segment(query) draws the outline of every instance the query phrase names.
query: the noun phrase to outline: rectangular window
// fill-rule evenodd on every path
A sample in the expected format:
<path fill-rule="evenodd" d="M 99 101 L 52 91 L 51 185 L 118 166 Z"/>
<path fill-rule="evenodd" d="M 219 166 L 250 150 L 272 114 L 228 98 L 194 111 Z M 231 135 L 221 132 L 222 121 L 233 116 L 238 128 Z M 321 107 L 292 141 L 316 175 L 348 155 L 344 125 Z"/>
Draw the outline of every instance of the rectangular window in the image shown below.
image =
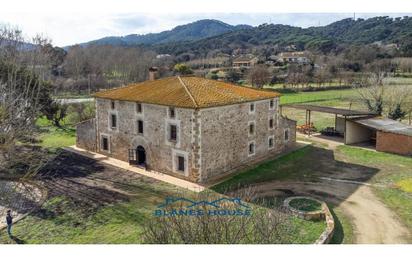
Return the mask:
<path fill-rule="evenodd" d="M 269 127 L 271 130 L 274 126 L 274 121 L 272 117 L 269 121 Z"/>
<path fill-rule="evenodd" d="M 287 141 L 289 140 L 289 131 L 287 128 L 284 132 L 284 140 Z"/>
<path fill-rule="evenodd" d="M 273 137 L 269 137 L 268 142 L 268 148 L 271 149 L 274 147 L 274 138 Z"/>
<path fill-rule="evenodd" d="M 170 140 L 173 141 L 177 141 L 177 126 L 175 125 L 170 125 Z"/>
<path fill-rule="evenodd" d="M 107 136 L 101 136 L 101 146 L 102 150 L 107 151 L 109 151 L 109 140 Z"/>
<path fill-rule="evenodd" d="M 252 113 L 255 111 L 255 105 L 256 104 L 252 103 L 251 102 L 249 112 Z"/>
<path fill-rule="evenodd" d="M 178 156 L 177 159 L 177 170 L 183 172 L 185 171 L 185 158 L 182 156 Z"/>
<path fill-rule="evenodd" d="M 114 111 L 115 107 L 115 101 L 111 101 L 111 109 L 113 109 Z"/>
<path fill-rule="evenodd" d="M 143 130 L 144 132 L 143 127 L 143 121 L 142 120 L 138 120 L 137 124 L 138 126 L 138 132 L 139 134 L 143 134 Z"/>
<path fill-rule="evenodd" d="M 136 106 L 136 112 L 138 113 L 142 113 L 142 104 L 141 103 L 137 103 Z"/>
<path fill-rule="evenodd" d="M 171 107 L 169 109 L 169 117 L 171 118 L 175 118 L 175 108 Z"/>
<path fill-rule="evenodd" d="M 249 134 L 252 135 L 253 135 L 255 131 L 255 127 L 254 123 L 250 123 L 249 126 Z"/>
<path fill-rule="evenodd" d="M 112 129 L 116 129 L 117 127 L 117 115 L 115 114 L 111 114 L 111 123 L 110 121 L 111 127 Z"/>
<path fill-rule="evenodd" d="M 252 143 L 249 143 L 249 155 L 253 155 L 255 152 L 255 145 L 252 141 Z"/>
<path fill-rule="evenodd" d="M 273 109 L 274 107 L 274 101 L 272 98 L 270 101 L 270 109 Z"/>

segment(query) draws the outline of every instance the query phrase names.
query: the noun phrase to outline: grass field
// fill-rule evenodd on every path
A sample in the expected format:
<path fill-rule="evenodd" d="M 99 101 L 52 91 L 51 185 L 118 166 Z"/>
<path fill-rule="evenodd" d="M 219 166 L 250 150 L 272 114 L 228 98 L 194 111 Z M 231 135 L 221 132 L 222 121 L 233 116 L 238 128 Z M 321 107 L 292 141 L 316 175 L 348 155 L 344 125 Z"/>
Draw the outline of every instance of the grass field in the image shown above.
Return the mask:
<path fill-rule="evenodd" d="M 318 181 L 320 176 L 324 175 L 323 172 L 332 168 L 340 172 L 344 172 L 347 167 L 342 163 L 334 161 L 333 156 L 327 151 L 317 147 L 309 146 L 305 147 L 274 160 L 262 163 L 250 169 L 243 171 L 223 182 L 214 186 L 212 189 L 221 192 L 230 191 L 240 187 L 246 187 L 249 185 L 259 183 L 267 183 L 283 181 Z M 352 243 L 353 239 L 353 233 L 351 223 L 343 214 L 337 206 L 330 205 L 331 210 L 336 219 L 336 231 L 331 243 Z M 271 197 L 267 197 L 268 201 L 278 205 L 283 201 L 284 197 L 275 198 Z M 313 160 L 317 160 L 315 163 Z"/>
<path fill-rule="evenodd" d="M 349 109 L 365 109 L 358 101 L 355 101 L 357 93 L 355 89 L 346 89 L 344 90 L 332 90 L 312 92 L 286 93 L 281 95 L 281 104 L 289 104 L 300 103 L 340 108 Z M 312 112 L 311 117 L 311 121 L 318 130 L 320 130 L 326 127 L 331 127 L 335 126 L 335 115 L 331 114 L 316 112 Z M 306 114 L 305 110 L 300 110 L 289 108 L 282 108 L 282 114 L 287 117 L 297 121 L 298 126 L 305 123 Z"/>
<path fill-rule="evenodd" d="M 345 89 L 341 90 L 331 90 L 311 92 L 302 92 L 282 93 L 281 96 L 280 103 L 282 104 L 303 103 L 312 102 L 334 101 L 338 102 L 342 100 L 347 100 L 353 98 L 355 98 L 357 93 L 355 89 Z"/>
<path fill-rule="evenodd" d="M 146 222 L 154 218 L 153 213 L 157 206 L 165 201 L 166 197 L 180 196 L 184 194 L 187 198 L 195 198 L 195 193 L 186 191 L 171 185 L 145 178 L 130 172 L 122 171 L 110 166 L 101 167 L 84 158 L 59 159 L 59 165 L 54 169 L 62 175 L 50 181 L 45 181 L 46 186 L 49 190 L 49 198 L 40 209 L 16 224 L 13 228 L 14 240 L 8 238 L 5 232 L 0 231 L 0 244 L 18 243 L 33 244 L 136 244 L 144 242 L 142 235 Z M 324 222 L 315 222 L 302 220 L 290 215 L 287 220 L 288 226 L 281 229 L 285 243 L 312 243 L 318 238 L 325 228 Z"/>
<path fill-rule="evenodd" d="M 308 146 L 299 150 L 272 161 L 265 162 L 250 169 L 240 173 L 225 181 L 217 185 L 212 188 L 218 191 L 222 191 L 232 190 L 237 188 L 259 183 L 263 188 L 266 183 L 269 186 L 272 181 L 277 182 L 282 181 L 291 182 L 295 181 L 299 182 L 303 181 L 320 182 L 319 177 L 324 176 L 329 176 L 333 177 L 341 174 L 347 176 L 357 176 L 367 182 L 381 185 L 373 188 L 378 197 L 392 210 L 396 212 L 402 220 L 412 232 L 412 194 L 409 190 L 411 185 L 412 177 L 412 158 L 383 153 L 376 152 L 355 147 L 345 146 L 339 146 L 335 152 L 328 151 L 314 146 Z M 334 214 L 338 219 L 337 224 L 339 232 L 332 241 L 335 243 L 350 243 L 353 236 L 352 228 L 350 224 L 350 220 L 343 215 L 338 206 L 330 205 Z M 344 198 L 350 195 L 352 191 L 348 191 Z"/>
<path fill-rule="evenodd" d="M 40 132 L 38 137 L 39 143 L 42 147 L 49 148 L 52 150 L 54 150 L 58 148 L 70 146 L 75 144 L 76 136 L 76 132 L 74 126 L 70 124 L 64 122 L 61 128 L 56 127 L 49 121 L 44 117 L 42 117 L 37 120 L 36 124 L 38 127 Z"/>
<path fill-rule="evenodd" d="M 217 185 L 213 186 L 212 189 L 221 192 L 248 185 L 252 183 L 256 183 L 274 180 L 298 179 L 301 177 L 306 177 L 310 176 L 311 167 L 305 164 L 304 160 L 306 159 L 311 151 L 311 147 L 305 147 L 298 150 L 271 161 L 262 163 L 251 169 L 239 173 Z"/>
<path fill-rule="evenodd" d="M 156 207 L 156 203 L 163 201 L 162 194 L 151 194 L 149 190 L 145 192 L 143 190 L 139 192 L 139 196 L 126 203 L 119 203 L 104 207 L 92 213 L 87 213 L 80 207 L 64 197 L 55 197 L 46 202 L 42 209 L 42 212 L 50 215 L 40 217 L 32 215 L 21 221 L 13 228 L 13 235 L 18 238 L 19 243 L 30 244 L 138 244 L 143 243 L 142 238 L 145 222 L 152 217 L 151 211 Z M 290 225 L 284 235 L 287 243 L 309 244 L 316 241 L 325 228 L 324 222 L 320 222 L 306 221 L 292 216 L 288 219 Z M 0 244 L 14 243 L 13 240 L 9 239 L 3 231 L 0 235 Z M 162 192 L 170 195 L 171 192 L 164 191 Z"/>
<path fill-rule="evenodd" d="M 338 151 L 344 155 L 346 160 L 352 162 L 377 168 L 381 171 L 372 178 L 372 182 L 373 182 L 383 186 L 374 187 L 374 191 L 389 208 L 397 213 L 408 228 L 412 231 L 412 193 L 410 190 L 410 183 L 412 180 L 412 158 L 391 154 L 371 151 L 355 147 L 345 146 L 339 146 Z"/>

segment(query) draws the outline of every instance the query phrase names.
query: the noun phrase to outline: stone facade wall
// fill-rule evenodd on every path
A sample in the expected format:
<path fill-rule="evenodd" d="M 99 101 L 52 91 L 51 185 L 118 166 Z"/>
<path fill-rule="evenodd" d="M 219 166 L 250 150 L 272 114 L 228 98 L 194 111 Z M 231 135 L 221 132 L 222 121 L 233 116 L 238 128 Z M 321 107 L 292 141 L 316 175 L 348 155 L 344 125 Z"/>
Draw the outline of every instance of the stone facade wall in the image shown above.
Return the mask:
<path fill-rule="evenodd" d="M 200 110 L 201 136 L 201 166 L 202 180 L 205 181 L 219 176 L 244 164 L 270 155 L 274 155 L 282 151 L 289 145 L 295 144 L 296 136 L 296 122 L 285 118 L 281 117 L 279 111 L 279 99 L 275 99 L 275 103 L 274 108 L 270 108 L 270 100 L 266 100 L 205 109 Z M 249 155 L 249 142 L 255 142 L 255 154 Z M 255 134 L 249 134 L 249 125 L 252 121 L 255 125 Z M 268 142 L 270 135 L 274 140 L 274 147 L 269 149 Z M 269 120 L 272 116 L 274 120 L 274 129 L 269 129 Z M 250 103 L 255 103 L 255 111 L 250 113 Z M 286 142 L 284 136 L 285 130 L 289 131 L 289 138 Z"/>
<path fill-rule="evenodd" d="M 90 119 L 77 124 L 76 127 L 76 145 L 77 147 L 85 149 L 89 151 L 96 151 L 96 136 L 95 119 Z"/>
<path fill-rule="evenodd" d="M 195 114 L 195 110 L 179 108 L 175 108 L 176 118 L 169 118 L 169 107 L 142 103 L 142 113 L 137 113 L 136 102 L 119 101 L 115 101 L 115 109 L 111 109 L 111 100 L 101 99 L 96 99 L 97 118 L 98 144 L 98 152 L 124 161 L 129 161 L 128 149 L 136 149 L 139 145 L 144 147 L 146 154 L 147 168 L 166 173 L 193 181 L 197 181 L 199 167 L 193 165 L 196 157 L 192 152 L 199 150 L 195 146 L 196 135 L 194 131 L 197 127 L 193 125 L 193 121 Z M 188 168 L 185 174 L 174 171 L 176 156 L 178 154 L 186 157 L 185 166 Z M 168 139 L 168 124 L 176 124 L 178 128 L 178 138 L 177 142 L 170 142 Z M 102 150 L 100 139 L 102 135 L 110 136 L 110 151 L 106 151 Z M 117 115 L 117 129 L 114 130 L 109 127 L 110 116 L 111 112 Z M 137 133 L 137 122 L 140 118 L 143 122 L 143 135 Z M 192 167 L 197 169 L 192 170 Z"/>
<path fill-rule="evenodd" d="M 377 131 L 376 146 L 376 150 L 379 151 L 399 154 L 404 155 L 411 155 L 412 157 L 412 136 L 409 136 L 391 133 L 381 131 Z"/>
<path fill-rule="evenodd" d="M 203 182 L 220 176 L 249 162 L 272 156 L 281 152 L 287 147 L 293 145 L 296 139 L 296 122 L 280 116 L 279 107 L 279 99 L 275 98 L 273 108 L 270 107 L 270 100 L 254 101 L 255 111 L 250 113 L 250 103 L 245 103 L 197 110 L 181 108 L 175 108 L 176 118 L 169 118 L 169 107 L 142 103 L 142 113 L 138 113 L 135 102 L 115 101 L 112 109 L 112 101 L 107 99 L 96 99 L 96 121 L 78 125 L 78 147 L 94 151 L 120 160 L 129 161 L 129 150 L 142 146 L 146 152 L 146 162 L 147 168 L 175 176 L 195 182 Z M 178 132 L 178 142 L 170 142 L 169 137 L 169 124 L 177 124 Z M 185 172 L 176 171 L 177 156 L 185 156 Z M 110 125 L 110 114 L 115 114 L 117 118 L 117 127 L 113 129 Z M 102 135 L 108 138 L 110 147 L 107 151 L 102 148 Z M 143 135 L 138 133 L 137 120 L 143 120 Z M 254 154 L 249 154 L 249 142 L 254 142 L 255 146 Z M 250 135 L 249 130 L 249 123 L 254 123 L 255 132 Z M 273 138 L 273 148 L 269 148 L 269 137 Z M 273 129 L 269 127 L 269 118 L 273 118 Z M 287 131 L 289 139 L 285 140 L 285 131 Z M 98 131 L 93 133 L 85 130 Z"/>

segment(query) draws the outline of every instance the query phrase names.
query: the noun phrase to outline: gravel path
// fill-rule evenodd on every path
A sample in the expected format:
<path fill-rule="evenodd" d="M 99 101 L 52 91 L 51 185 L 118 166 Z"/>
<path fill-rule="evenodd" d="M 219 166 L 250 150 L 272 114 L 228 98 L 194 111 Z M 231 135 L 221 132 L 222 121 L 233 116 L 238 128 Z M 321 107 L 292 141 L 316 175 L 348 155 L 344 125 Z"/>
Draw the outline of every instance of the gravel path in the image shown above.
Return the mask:
<path fill-rule="evenodd" d="M 254 186 L 255 190 L 259 195 L 266 196 L 282 196 L 295 194 L 298 195 L 308 195 L 335 205 L 342 210 L 345 215 L 349 217 L 354 227 L 354 243 L 383 244 L 387 244 L 410 243 L 410 236 L 409 232 L 399 219 L 395 213 L 384 205 L 374 194 L 371 187 L 366 185 L 359 185 L 335 181 L 328 181 L 324 180 L 319 182 L 294 182 L 290 181 L 261 183 Z"/>

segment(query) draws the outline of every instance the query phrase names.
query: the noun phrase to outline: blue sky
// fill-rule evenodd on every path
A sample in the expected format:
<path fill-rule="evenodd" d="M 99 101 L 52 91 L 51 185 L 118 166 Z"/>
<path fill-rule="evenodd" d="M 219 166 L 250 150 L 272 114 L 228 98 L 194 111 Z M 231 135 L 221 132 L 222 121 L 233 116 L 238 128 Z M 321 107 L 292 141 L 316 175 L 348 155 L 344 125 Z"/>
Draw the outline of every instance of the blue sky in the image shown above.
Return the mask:
<path fill-rule="evenodd" d="M 154 33 L 172 29 L 173 27 L 195 21 L 201 19 L 216 19 L 233 25 L 240 24 L 258 25 L 264 23 L 285 24 L 302 27 L 317 26 L 322 26 L 344 18 L 353 17 L 354 13 L 228 13 L 169 13 L 165 14 L 151 13 L 79 13 L 75 12 L 63 15 L 56 13 L 34 13 L 27 12 L 23 15 L 15 12 L 5 12 L 0 14 L 0 23 L 18 26 L 28 36 L 32 36 L 39 33 L 51 38 L 55 45 L 64 46 L 88 41 L 107 36 L 120 36 L 130 34 L 139 34 Z M 393 17 L 404 16 L 409 14 L 397 13 L 356 13 L 355 18 L 365 18 L 384 15 Z"/>

